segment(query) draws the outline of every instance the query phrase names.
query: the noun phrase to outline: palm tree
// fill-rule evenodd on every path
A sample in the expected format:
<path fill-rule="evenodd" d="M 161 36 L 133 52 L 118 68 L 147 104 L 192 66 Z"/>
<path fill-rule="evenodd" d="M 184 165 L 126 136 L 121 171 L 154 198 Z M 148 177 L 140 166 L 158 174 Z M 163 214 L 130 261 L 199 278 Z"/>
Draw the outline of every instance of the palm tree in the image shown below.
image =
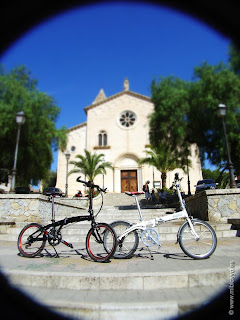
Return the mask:
<path fill-rule="evenodd" d="M 103 158 L 104 154 L 99 154 L 98 156 L 95 152 L 93 155 L 87 150 L 84 150 L 85 154 L 85 155 L 76 155 L 77 161 L 70 161 L 69 163 L 74 165 L 76 167 L 70 171 L 68 175 L 70 175 L 74 173 L 81 173 L 85 175 L 88 179 L 89 181 L 93 181 L 96 176 L 100 174 L 106 174 L 106 168 L 113 168 L 110 162 L 103 162 L 102 156 Z"/>
<path fill-rule="evenodd" d="M 153 166 L 158 170 L 161 172 L 162 185 L 162 189 L 166 187 L 166 183 L 167 173 L 177 168 L 185 168 L 185 165 L 179 156 L 176 152 L 171 151 L 169 147 L 165 145 L 160 145 L 162 146 L 155 147 L 151 147 L 150 146 L 151 150 L 144 151 L 147 153 L 148 157 L 143 158 L 138 161 L 140 165 L 144 164 L 148 164 Z M 188 160 L 188 164 L 189 166 L 189 162 Z"/>

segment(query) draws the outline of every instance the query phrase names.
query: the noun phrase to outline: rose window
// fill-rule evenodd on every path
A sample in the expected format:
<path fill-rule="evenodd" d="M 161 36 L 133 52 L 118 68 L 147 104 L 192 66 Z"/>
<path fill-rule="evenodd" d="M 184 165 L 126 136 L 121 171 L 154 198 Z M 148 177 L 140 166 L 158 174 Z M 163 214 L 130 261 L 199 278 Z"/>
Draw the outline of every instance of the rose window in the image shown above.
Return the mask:
<path fill-rule="evenodd" d="M 123 113 L 122 111 L 120 118 L 120 122 L 121 126 L 126 127 L 130 127 L 134 125 L 136 120 L 136 116 L 134 112 L 128 111 L 124 111 Z"/>

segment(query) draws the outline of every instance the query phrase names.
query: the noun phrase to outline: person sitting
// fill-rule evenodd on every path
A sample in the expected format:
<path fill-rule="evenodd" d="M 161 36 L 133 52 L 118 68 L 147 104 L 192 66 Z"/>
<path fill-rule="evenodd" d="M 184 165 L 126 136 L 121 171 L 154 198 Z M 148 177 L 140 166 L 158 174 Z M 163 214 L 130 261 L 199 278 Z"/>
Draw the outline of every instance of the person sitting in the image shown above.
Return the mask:
<path fill-rule="evenodd" d="M 160 203 L 165 205 L 167 201 L 167 192 L 163 189 L 161 189 L 159 195 L 159 199 Z"/>

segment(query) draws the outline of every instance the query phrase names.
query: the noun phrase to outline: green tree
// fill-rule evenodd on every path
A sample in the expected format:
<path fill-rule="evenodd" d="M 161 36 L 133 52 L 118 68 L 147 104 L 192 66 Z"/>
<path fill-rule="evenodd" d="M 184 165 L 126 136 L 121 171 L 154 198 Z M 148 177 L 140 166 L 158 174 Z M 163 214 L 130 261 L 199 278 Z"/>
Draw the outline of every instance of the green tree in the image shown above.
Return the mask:
<path fill-rule="evenodd" d="M 171 151 L 169 147 L 166 144 L 165 146 L 161 145 L 157 147 L 151 147 L 151 150 L 147 150 L 145 151 L 148 156 L 139 160 L 140 165 L 144 164 L 148 164 L 154 166 L 157 170 L 161 172 L 162 186 L 162 188 L 165 188 L 166 186 L 167 173 L 177 168 L 184 168 L 185 170 L 185 166 L 182 161 L 177 155 L 176 157 L 176 153 Z"/>
<path fill-rule="evenodd" d="M 202 169 L 203 179 L 212 179 L 218 184 L 218 188 L 222 189 L 225 188 L 230 181 L 229 174 L 225 172 L 223 171 L 225 170 L 220 171 L 219 169 L 212 171 L 209 169 Z"/>
<path fill-rule="evenodd" d="M 240 75 L 240 54 L 239 49 L 233 44 L 235 43 L 231 43 L 229 49 L 229 60 L 230 66 L 233 72 L 234 72 L 239 75 Z"/>
<path fill-rule="evenodd" d="M 0 73 L 0 148 L 1 152 L 0 157 L 0 168 L 5 168 L 10 175 L 13 166 L 14 154 L 15 150 L 17 130 L 16 117 L 16 112 L 23 111 L 26 116 L 26 120 L 24 124 L 21 128 L 21 134 L 20 138 L 17 162 L 17 177 L 16 181 L 17 185 L 27 185 L 31 183 L 36 186 L 40 180 L 46 177 L 50 168 L 53 159 L 52 152 L 52 148 L 64 150 L 66 145 L 66 130 L 64 127 L 59 130 L 56 129 L 55 123 L 59 114 L 60 110 L 55 103 L 52 97 L 45 94 L 37 89 L 37 81 L 31 78 L 30 71 L 23 66 L 13 69 L 10 73 L 5 73 L 2 66 Z"/>
<path fill-rule="evenodd" d="M 226 66 L 221 63 L 215 67 L 204 63 L 194 69 L 194 80 L 191 82 L 185 82 L 174 77 L 164 78 L 158 84 L 154 79 L 151 86 L 152 92 L 152 100 L 154 104 L 154 111 L 150 118 L 150 140 L 153 145 L 161 144 L 163 142 L 168 144 L 170 149 L 180 155 L 182 159 L 187 158 L 190 152 L 190 145 L 195 143 L 199 148 L 202 164 L 206 158 L 214 165 L 221 166 L 226 166 L 227 157 L 222 124 L 217 115 L 217 110 L 219 103 L 225 103 L 228 107 L 227 115 L 225 119 L 228 133 L 228 137 L 231 148 L 231 157 L 237 174 L 240 170 L 240 165 L 239 161 L 240 155 L 240 78 Z"/>
<path fill-rule="evenodd" d="M 239 171 L 240 143 L 240 78 L 222 63 L 216 66 L 212 66 L 205 63 L 195 68 L 194 74 L 196 81 L 192 83 L 189 92 L 189 103 L 191 106 L 188 116 L 189 126 L 191 130 L 192 141 L 197 144 L 201 152 L 202 161 L 207 157 L 213 165 L 226 167 L 227 158 L 226 145 L 222 123 L 217 114 L 218 104 L 222 103 L 226 104 L 228 108 L 225 120 L 228 134 L 228 138 L 231 151 L 231 157 L 236 171 Z"/>
<path fill-rule="evenodd" d="M 46 178 L 41 181 L 42 183 L 42 188 L 44 189 L 48 187 L 54 187 L 56 186 L 56 182 L 57 174 L 55 171 L 49 171 L 47 176 L 46 177 Z"/>
<path fill-rule="evenodd" d="M 70 171 L 68 175 L 70 175 L 74 173 L 81 173 L 85 175 L 89 181 L 94 181 L 94 179 L 97 175 L 102 174 L 106 174 L 106 168 L 112 168 L 112 166 L 110 162 L 103 162 L 103 160 L 104 154 L 101 154 L 97 155 L 96 153 L 92 154 L 88 150 L 84 150 L 85 154 L 86 155 L 78 155 L 76 156 L 77 160 L 75 161 L 70 161 L 69 163 L 74 165 L 76 167 Z"/>
<path fill-rule="evenodd" d="M 184 155 L 189 148 L 189 136 L 187 118 L 186 118 L 189 110 L 188 95 L 189 83 L 175 77 L 169 77 L 165 78 L 161 77 L 159 82 L 153 80 L 151 87 L 151 97 L 154 104 L 154 111 L 150 118 L 150 140 L 152 145 L 156 147 L 160 144 L 167 145 L 173 153 L 175 150 L 179 155 L 182 151 Z"/>

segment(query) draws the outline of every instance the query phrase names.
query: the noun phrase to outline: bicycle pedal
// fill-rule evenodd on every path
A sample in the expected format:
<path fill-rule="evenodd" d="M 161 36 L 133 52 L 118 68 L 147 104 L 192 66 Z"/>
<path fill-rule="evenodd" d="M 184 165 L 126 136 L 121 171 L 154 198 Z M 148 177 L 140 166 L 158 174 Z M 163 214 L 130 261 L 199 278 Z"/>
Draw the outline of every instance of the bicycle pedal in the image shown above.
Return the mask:
<path fill-rule="evenodd" d="M 70 243 L 69 242 L 68 247 L 73 248 L 73 245 Z"/>

